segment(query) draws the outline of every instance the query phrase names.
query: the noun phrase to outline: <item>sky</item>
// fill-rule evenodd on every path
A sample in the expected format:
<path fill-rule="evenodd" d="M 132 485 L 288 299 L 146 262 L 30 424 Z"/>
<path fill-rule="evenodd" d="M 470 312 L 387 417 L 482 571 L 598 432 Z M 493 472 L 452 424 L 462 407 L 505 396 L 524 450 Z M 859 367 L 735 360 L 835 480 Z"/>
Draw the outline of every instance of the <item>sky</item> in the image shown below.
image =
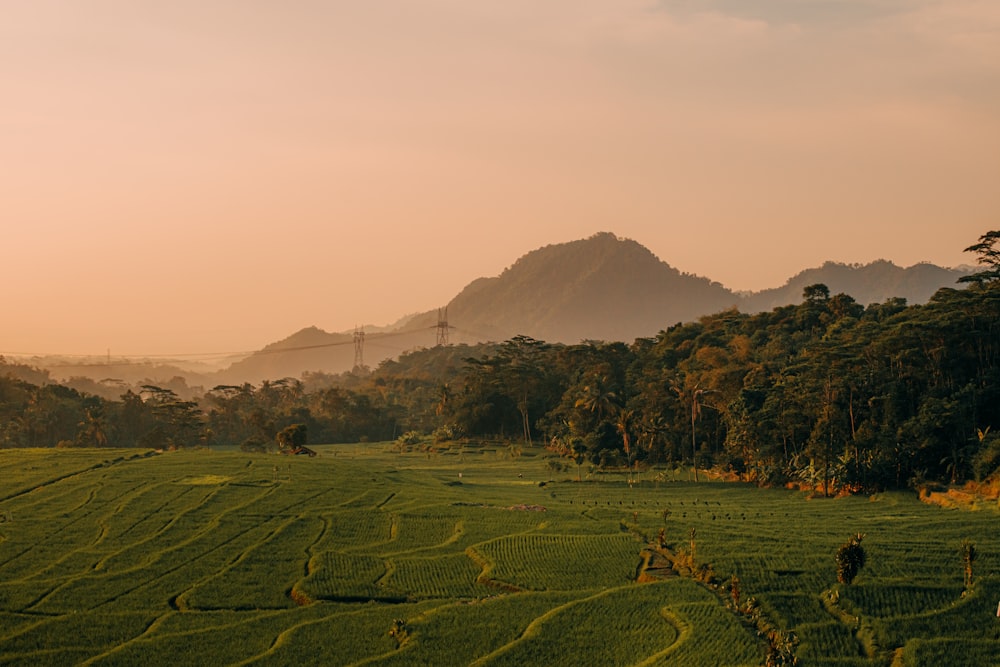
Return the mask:
<path fill-rule="evenodd" d="M 607 231 L 638 241 L 671 266 L 739 290 L 764 290 L 824 261 L 964 264 L 975 258 L 962 250 L 1000 223 L 1000 4 L 994 0 L 466 0 L 3 0 L 0 20 L 0 354 L 192 355 L 255 350 L 311 325 L 333 332 L 393 323 L 404 315 L 443 306 L 474 278 L 497 275 L 530 250 Z"/>

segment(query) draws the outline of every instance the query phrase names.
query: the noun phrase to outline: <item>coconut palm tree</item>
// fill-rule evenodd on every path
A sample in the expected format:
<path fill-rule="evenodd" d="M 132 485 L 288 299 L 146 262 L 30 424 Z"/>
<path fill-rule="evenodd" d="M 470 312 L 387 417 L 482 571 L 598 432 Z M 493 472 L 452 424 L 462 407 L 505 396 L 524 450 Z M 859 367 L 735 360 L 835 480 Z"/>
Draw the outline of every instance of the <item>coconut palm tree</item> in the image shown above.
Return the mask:
<path fill-rule="evenodd" d="M 703 404 L 703 398 L 706 394 L 713 393 L 718 393 L 714 390 L 704 389 L 700 388 L 700 384 L 696 384 L 693 388 L 687 391 L 675 383 L 672 388 L 684 402 L 690 402 L 691 428 L 692 460 L 694 472 L 694 481 L 698 483 L 697 460 L 696 421 L 701 416 L 702 407 L 712 407 Z"/>
<path fill-rule="evenodd" d="M 599 421 L 613 414 L 618 411 L 617 394 L 609 388 L 610 380 L 607 376 L 601 376 L 584 386 L 584 395 L 575 401 L 574 406 L 595 414 Z"/>
<path fill-rule="evenodd" d="M 615 426 L 622 438 L 623 446 L 626 455 L 627 463 L 628 482 L 631 487 L 632 481 L 632 450 L 630 433 L 633 427 L 634 415 L 634 410 L 623 408 L 616 412 Z"/>

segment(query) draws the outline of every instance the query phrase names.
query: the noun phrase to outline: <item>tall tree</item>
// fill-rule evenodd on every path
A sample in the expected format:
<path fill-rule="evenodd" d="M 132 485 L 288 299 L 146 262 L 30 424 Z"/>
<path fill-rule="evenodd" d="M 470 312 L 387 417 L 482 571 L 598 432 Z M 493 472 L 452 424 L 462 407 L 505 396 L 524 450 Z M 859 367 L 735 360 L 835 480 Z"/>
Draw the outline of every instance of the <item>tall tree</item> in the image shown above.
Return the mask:
<path fill-rule="evenodd" d="M 985 268 L 981 271 L 958 279 L 960 283 L 976 283 L 981 284 L 1000 280 L 1000 250 L 997 246 L 1000 241 L 1000 230 L 993 230 L 982 235 L 977 243 L 966 248 L 965 252 L 977 254 L 977 264 Z"/>

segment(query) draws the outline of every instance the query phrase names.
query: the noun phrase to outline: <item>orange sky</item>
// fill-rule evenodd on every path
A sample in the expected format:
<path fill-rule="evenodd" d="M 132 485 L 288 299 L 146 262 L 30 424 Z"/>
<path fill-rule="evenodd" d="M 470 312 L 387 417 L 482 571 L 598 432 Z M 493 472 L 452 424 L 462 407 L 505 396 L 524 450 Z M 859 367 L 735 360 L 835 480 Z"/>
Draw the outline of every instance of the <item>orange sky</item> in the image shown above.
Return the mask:
<path fill-rule="evenodd" d="M 961 250 L 1000 224 L 1000 8 L 996 0 L 768 0 L 750 3 L 739 0 L 396 0 L 273 2 L 258 0 L 12 0 L 0 12 L 0 215 L 2 236 L 0 353 L 163 354 L 253 350 L 312 324 L 331 331 L 391 323 L 407 313 L 441 307 L 475 277 L 496 275 L 529 250 L 606 230 L 639 241 L 671 265 L 739 289 L 767 289 L 822 261 L 961 264 L 972 259 Z"/>

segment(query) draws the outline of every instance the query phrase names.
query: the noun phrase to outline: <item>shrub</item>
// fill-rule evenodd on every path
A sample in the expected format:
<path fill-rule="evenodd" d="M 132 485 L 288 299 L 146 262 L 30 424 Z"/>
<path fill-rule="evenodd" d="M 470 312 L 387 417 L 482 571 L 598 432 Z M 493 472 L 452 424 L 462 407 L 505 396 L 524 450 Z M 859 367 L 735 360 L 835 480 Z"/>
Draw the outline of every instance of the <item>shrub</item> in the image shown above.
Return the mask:
<path fill-rule="evenodd" d="M 993 476 L 1000 468 L 1000 435 L 993 434 L 989 434 L 989 428 L 984 431 L 979 431 L 980 439 L 980 448 L 974 457 L 972 466 L 974 475 L 977 481 L 983 481 Z"/>
<path fill-rule="evenodd" d="M 837 575 L 838 582 L 850 585 L 856 577 L 860 570 L 865 564 L 866 557 L 864 549 L 861 545 L 864 535 L 859 533 L 851 537 L 849 541 L 841 546 L 836 553 Z"/>
<path fill-rule="evenodd" d="M 276 436 L 279 449 L 283 451 L 288 450 L 293 450 L 306 445 L 308 438 L 307 426 L 304 424 L 293 424 L 281 430 Z"/>
<path fill-rule="evenodd" d="M 454 440 L 455 436 L 453 428 L 449 425 L 444 425 L 435 429 L 432 435 L 434 444 L 437 444 Z"/>
<path fill-rule="evenodd" d="M 421 443 L 422 437 L 419 432 L 410 430 L 404 433 L 397 438 L 397 443 L 408 446 L 413 446 Z"/>

